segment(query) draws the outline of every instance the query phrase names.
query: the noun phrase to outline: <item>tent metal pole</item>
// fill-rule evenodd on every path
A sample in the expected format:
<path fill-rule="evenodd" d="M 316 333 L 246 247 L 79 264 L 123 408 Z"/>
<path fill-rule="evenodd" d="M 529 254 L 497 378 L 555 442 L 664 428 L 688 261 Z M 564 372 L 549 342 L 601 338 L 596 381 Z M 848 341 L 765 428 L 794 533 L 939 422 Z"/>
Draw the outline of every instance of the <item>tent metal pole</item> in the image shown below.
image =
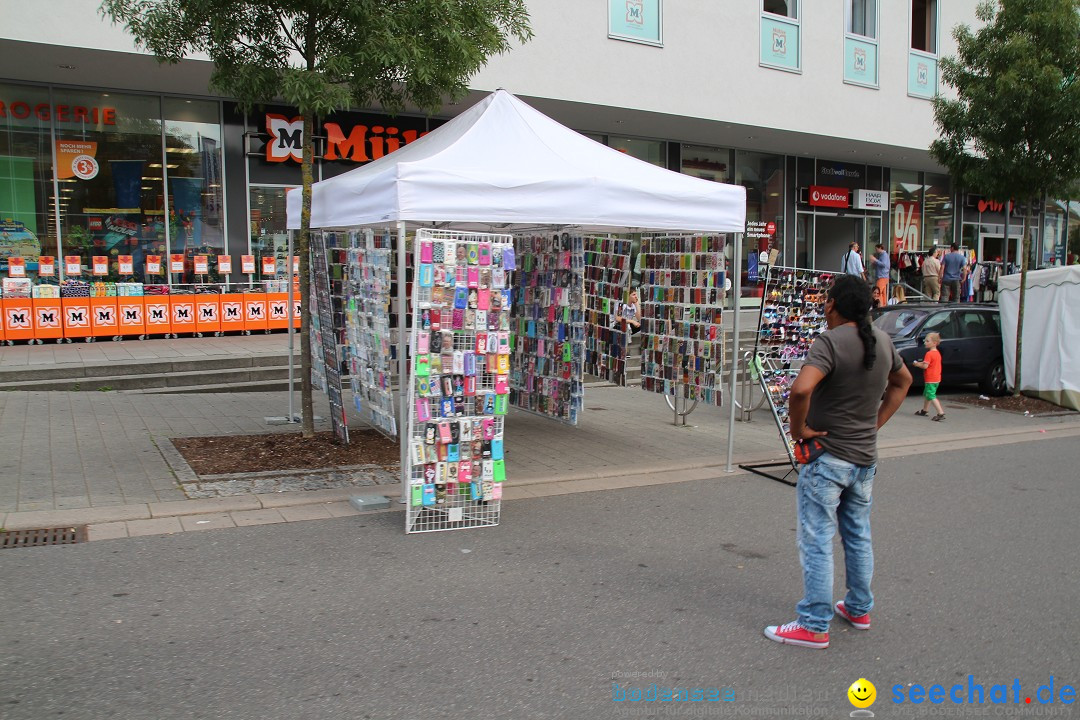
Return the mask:
<path fill-rule="evenodd" d="M 288 353 L 289 357 L 288 370 L 288 406 L 287 423 L 292 424 L 297 422 L 294 404 L 294 398 L 295 332 L 294 325 L 295 321 L 294 288 L 293 275 L 291 271 L 291 260 L 294 250 L 294 238 L 295 230 L 288 230 L 287 262 L 289 266 L 288 294 L 287 298 L 288 306 Z"/>
<path fill-rule="evenodd" d="M 397 346 L 399 386 L 399 409 L 398 432 L 400 453 L 401 503 L 408 503 L 409 498 L 408 445 L 409 410 L 407 406 L 409 393 L 407 384 L 410 380 L 408 373 L 407 350 L 409 343 L 407 324 L 407 308 L 406 275 L 407 271 L 406 226 L 404 222 L 399 222 L 397 226 L 397 284 L 398 306 L 397 310 L 398 340 Z"/>
<path fill-rule="evenodd" d="M 726 472 L 733 473 L 733 453 L 735 426 L 735 400 L 736 394 L 740 327 L 741 293 L 741 275 L 742 233 L 734 233 L 734 248 L 732 266 L 729 270 L 732 276 L 733 289 L 732 293 L 733 297 L 732 347 L 732 356 L 730 366 L 729 401 L 729 417 L 727 443 Z"/>

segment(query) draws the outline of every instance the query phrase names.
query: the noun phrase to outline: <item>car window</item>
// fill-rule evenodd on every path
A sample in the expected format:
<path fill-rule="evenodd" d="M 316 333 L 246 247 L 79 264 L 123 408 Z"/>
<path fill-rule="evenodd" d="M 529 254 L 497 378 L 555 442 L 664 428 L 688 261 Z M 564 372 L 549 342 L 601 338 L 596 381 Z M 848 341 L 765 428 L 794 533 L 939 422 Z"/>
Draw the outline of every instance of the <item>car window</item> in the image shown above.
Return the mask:
<path fill-rule="evenodd" d="M 927 312 L 904 309 L 886 311 L 879 315 L 874 321 L 875 326 L 893 338 L 903 337 L 911 334 L 920 321 L 926 316 Z"/>
<path fill-rule="evenodd" d="M 940 334 L 942 340 L 955 339 L 957 334 L 953 320 L 953 314 L 947 311 L 932 315 L 922 327 L 920 333 L 923 337 L 931 332 L 936 332 Z"/>
<path fill-rule="evenodd" d="M 956 312 L 955 314 L 958 324 L 960 336 L 971 338 L 984 337 L 992 335 L 992 329 L 987 325 L 984 313 L 974 311 Z"/>
<path fill-rule="evenodd" d="M 983 315 L 984 321 L 987 326 L 989 335 L 1001 337 L 1000 316 L 998 313 L 990 312 L 985 312 Z"/>

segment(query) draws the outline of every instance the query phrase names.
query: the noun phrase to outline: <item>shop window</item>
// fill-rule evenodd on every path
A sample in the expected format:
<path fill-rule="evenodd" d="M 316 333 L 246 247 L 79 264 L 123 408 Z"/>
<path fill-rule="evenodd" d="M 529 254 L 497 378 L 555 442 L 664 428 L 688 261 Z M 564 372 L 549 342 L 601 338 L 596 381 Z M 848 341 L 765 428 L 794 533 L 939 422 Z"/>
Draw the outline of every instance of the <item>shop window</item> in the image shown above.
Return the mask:
<path fill-rule="evenodd" d="M 610 135 L 608 145 L 615 149 L 638 159 L 660 167 L 666 168 L 665 142 L 613 136 Z"/>
<path fill-rule="evenodd" d="M 55 209 L 56 203 L 52 173 L 52 148 L 50 130 L 52 109 L 47 88 L 0 84 L 0 136 L 0 275 L 7 278 L 9 271 L 9 258 L 22 258 L 26 277 L 37 278 L 38 258 L 42 255 L 53 256 L 57 254 Z M 65 204 L 70 193 L 61 193 Z"/>
<path fill-rule="evenodd" d="M 134 280 L 166 282 L 168 276 L 144 277 L 147 255 L 168 255 L 167 244 L 161 114 L 161 102 L 159 97 L 72 90 L 56 90 L 53 95 L 56 111 L 54 120 L 58 151 L 58 177 L 61 195 L 59 212 L 63 256 L 81 256 L 84 276 L 90 274 L 93 256 L 109 256 L 107 280 L 121 280 L 118 255 L 133 255 Z M 93 159 L 73 169 L 69 156 L 79 152 Z"/>
<path fill-rule="evenodd" d="M 763 10 L 764 12 L 794 19 L 798 19 L 798 0 L 763 0 Z"/>
<path fill-rule="evenodd" d="M 911 49 L 933 54 L 937 54 L 937 0 L 911 0 Z"/>
<path fill-rule="evenodd" d="M 891 251 L 899 250 L 912 252 L 922 250 L 923 204 L 923 186 L 918 171 L 892 169 L 890 173 L 890 234 L 892 241 Z"/>
<path fill-rule="evenodd" d="M 922 247 L 927 248 L 931 246 L 946 246 L 953 242 L 953 217 L 954 211 L 950 177 L 944 174 L 924 173 L 924 217 Z"/>
<path fill-rule="evenodd" d="M 683 145 L 681 153 L 681 173 L 716 182 L 730 182 L 731 151 L 727 149 L 715 148 L 692 145 Z"/>
<path fill-rule="evenodd" d="M 209 255 L 210 281 L 217 281 L 216 255 L 226 254 L 222 178 L 222 151 L 219 106 L 217 102 L 165 98 L 163 104 L 165 123 L 165 164 L 168 195 L 168 214 L 171 254 L 185 254 L 185 273 L 182 282 L 193 282 L 194 255 Z"/>
<path fill-rule="evenodd" d="M 848 22 L 847 33 L 871 39 L 877 39 L 877 0 L 849 0 L 848 11 Z"/>
<path fill-rule="evenodd" d="M 775 249 L 782 251 L 782 241 L 784 237 L 784 157 L 780 155 L 742 151 L 736 151 L 735 183 L 746 188 L 747 200 L 746 221 L 760 221 L 775 223 L 775 233 L 769 238 L 747 239 L 744 250 L 759 252 Z M 784 265 L 785 260 L 780 257 L 779 262 Z"/>
<path fill-rule="evenodd" d="M 255 273 L 253 280 L 284 279 L 288 278 L 288 237 L 286 207 L 286 194 L 290 187 L 284 186 L 273 187 L 253 186 L 250 190 L 250 206 L 251 254 L 255 256 Z M 264 258 L 274 257 L 275 275 L 271 276 L 262 272 Z"/>

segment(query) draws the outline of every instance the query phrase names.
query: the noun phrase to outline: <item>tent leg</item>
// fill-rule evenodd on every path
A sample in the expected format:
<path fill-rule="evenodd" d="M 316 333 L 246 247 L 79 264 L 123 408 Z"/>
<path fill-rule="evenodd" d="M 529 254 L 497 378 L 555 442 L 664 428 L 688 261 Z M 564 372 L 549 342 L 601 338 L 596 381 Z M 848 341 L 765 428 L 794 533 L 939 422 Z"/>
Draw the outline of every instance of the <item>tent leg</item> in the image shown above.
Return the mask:
<path fill-rule="evenodd" d="M 729 272 L 732 276 L 733 290 L 732 355 L 731 353 L 729 392 L 729 417 L 727 443 L 726 472 L 730 473 L 734 472 L 733 463 L 733 451 L 736 409 L 735 405 L 738 359 L 738 348 L 740 328 L 741 265 L 742 247 L 742 233 L 735 233 L 734 238 L 733 267 L 729 268 Z"/>
<path fill-rule="evenodd" d="M 399 412 L 398 433 L 400 445 L 401 502 L 407 504 L 409 500 L 409 465 L 408 461 L 409 443 L 408 433 L 409 425 L 408 391 L 409 385 L 407 350 L 409 343 L 407 324 L 407 310 L 406 275 L 407 269 L 406 228 L 404 222 L 399 222 L 397 228 L 397 247 L 398 341 L 397 345 L 399 385 Z"/>

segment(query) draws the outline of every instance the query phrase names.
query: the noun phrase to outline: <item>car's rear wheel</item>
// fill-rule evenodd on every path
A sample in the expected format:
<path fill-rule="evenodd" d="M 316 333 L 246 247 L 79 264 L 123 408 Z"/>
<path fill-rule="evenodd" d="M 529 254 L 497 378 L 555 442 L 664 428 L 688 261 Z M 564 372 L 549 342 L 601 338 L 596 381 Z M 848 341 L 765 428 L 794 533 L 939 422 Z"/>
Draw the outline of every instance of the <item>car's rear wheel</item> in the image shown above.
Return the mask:
<path fill-rule="evenodd" d="M 1003 396 L 1008 392 L 1008 388 L 1003 361 L 997 361 L 988 369 L 984 378 L 980 383 L 980 389 L 984 394 L 992 396 Z"/>

